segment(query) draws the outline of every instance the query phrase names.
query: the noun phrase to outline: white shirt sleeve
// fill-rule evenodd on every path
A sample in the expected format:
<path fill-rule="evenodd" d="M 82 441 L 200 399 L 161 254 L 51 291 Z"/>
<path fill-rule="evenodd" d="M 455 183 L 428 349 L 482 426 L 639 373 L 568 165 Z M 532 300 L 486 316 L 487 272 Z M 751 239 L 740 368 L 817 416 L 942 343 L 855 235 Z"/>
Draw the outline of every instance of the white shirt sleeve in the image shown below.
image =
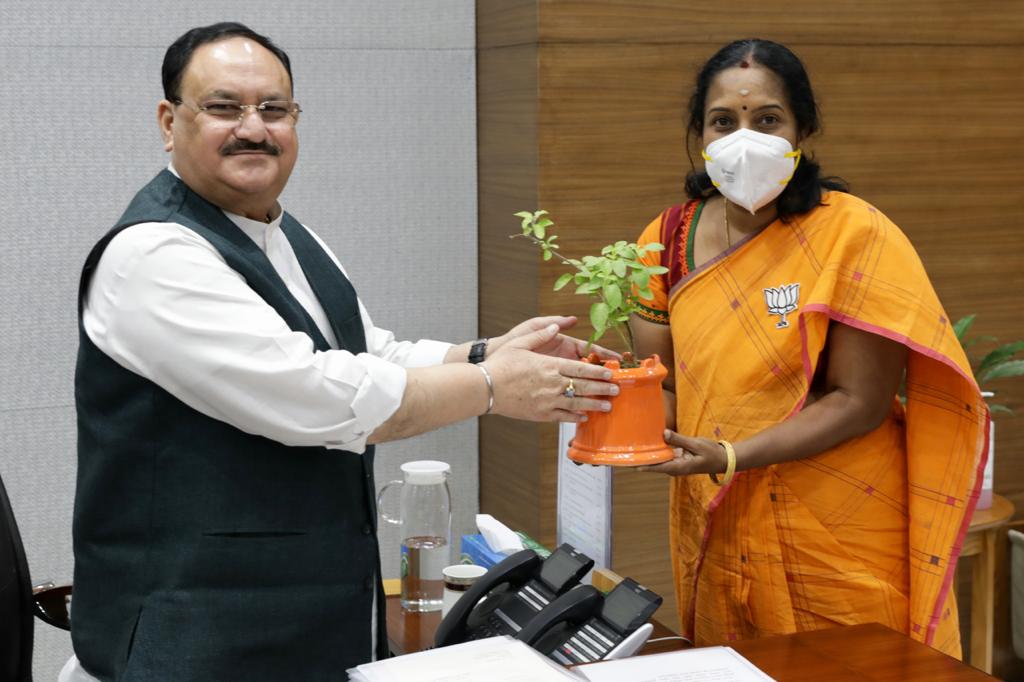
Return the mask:
<path fill-rule="evenodd" d="M 147 378 L 199 412 L 244 430 L 288 445 L 333 447 L 362 453 L 368 436 L 400 407 L 406 383 L 405 368 L 441 363 L 450 345 L 431 341 L 397 342 L 391 333 L 374 327 L 361 303 L 368 352 L 355 355 L 345 350 L 315 351 L 308 334 L 292 331 L 283 320 L 223 259 L 211 244 L 191 230 L 172 223 L 143 223 L 126 229 L 112 239 L 101 257 L 87 295 L 83 323 L 87 334 L 97 347 L 125 368 Z"/>

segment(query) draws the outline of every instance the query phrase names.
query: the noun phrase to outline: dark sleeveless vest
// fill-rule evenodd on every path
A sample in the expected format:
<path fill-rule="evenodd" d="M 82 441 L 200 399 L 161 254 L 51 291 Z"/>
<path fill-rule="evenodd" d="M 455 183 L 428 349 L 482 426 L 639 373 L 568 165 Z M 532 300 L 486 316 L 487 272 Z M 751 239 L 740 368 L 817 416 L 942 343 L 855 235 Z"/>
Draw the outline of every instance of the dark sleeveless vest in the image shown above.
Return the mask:
<path fill-rule="evenodd" d="M 152 382 L 126 370 L 94 346 L 81 325 L 81 310 L 92 274 L 108 242 L 125 227 L 144 222 L 178 222 L 204 237 L 293 330 L 309 334 L 317 351 L 329 350 L 326 340 L 254 242 L 217 209 L 165 170 L 138 193 L 118 223 L 91 251 L 82 274 L 79 296 L 79 349 L 75 379 L 78 426 L 78 473 L 73 529 L 75 560 L 72 635 L 76 654 L 89 672 L 105 680 L 342 680 L 346 668 L 371 660 L 371 602 L 377 593 L 377 658 L 387 656 L 385 601 L 380 584 L 373 474 L 373 447 L 361 455 L 317 447 L 292 447 L 245 432 L 195 411 Z M 307 231 L 286 212 L 281 226 L 342 347 L 354 353 L 365 352 L 364 332 L 353 287 Z"/>

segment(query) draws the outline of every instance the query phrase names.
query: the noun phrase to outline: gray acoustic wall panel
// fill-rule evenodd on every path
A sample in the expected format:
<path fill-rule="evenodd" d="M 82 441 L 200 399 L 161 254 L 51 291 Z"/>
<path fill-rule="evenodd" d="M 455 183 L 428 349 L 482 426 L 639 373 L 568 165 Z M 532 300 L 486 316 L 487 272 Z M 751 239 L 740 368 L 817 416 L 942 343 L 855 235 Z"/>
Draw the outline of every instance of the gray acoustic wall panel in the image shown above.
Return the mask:
<path fill-rule="evenodd" d="M 81 264 L 91 245 L 111 226 L 136 190 L 166 164 L 156 124 L 160 65 L 166 46 L 189 27 L 234 19 L 270 36 L 292 56 L 297 99 L 303 104 L 298 163 L 282 203 L 313 228 L 336 250 L 376 322 L 402 338 L 472 339 L 477 329 L 474 4 L 472 0 L 295 1 L 289 2 L 209 0 L 203 3 L 18 1 L 0 0 L 0 81 L 13 103 L 0 112 L 0 233 L 6 248 L 0 278 L 0 472 L 13 501 L 34 579 L 70 580 L 73 568 L 70 529 L 76 465 L 73 372 L 77 344 L 76 293 Z M 471 529 L 477 506 L 477 427 L 470 422 L 378 448 L 377 485 L 397 477 L 400 463 L 415 459 L 440 459 L 452 463 L 456 536 Z M 38 679 L 53 679 L 71 651 L 68 634 L 36 622 L 35 672 Z M 380 530 L 384 577 L 398 577 L 399 532 L 387 525 Z"/>

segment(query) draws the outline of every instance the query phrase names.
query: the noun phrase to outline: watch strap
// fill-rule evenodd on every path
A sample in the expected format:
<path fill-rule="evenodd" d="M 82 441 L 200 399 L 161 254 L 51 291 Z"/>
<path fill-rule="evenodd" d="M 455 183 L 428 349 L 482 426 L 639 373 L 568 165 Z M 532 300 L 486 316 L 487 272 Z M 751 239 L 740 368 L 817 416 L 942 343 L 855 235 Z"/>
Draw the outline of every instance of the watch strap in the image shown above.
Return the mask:
<path fill-rule="evenodd" d="M 475 364 L 482 362 L 485 358 L 488 339 L 486 338 L 481 338 L 472 343 L 468 356 L 468 362 Z"/>

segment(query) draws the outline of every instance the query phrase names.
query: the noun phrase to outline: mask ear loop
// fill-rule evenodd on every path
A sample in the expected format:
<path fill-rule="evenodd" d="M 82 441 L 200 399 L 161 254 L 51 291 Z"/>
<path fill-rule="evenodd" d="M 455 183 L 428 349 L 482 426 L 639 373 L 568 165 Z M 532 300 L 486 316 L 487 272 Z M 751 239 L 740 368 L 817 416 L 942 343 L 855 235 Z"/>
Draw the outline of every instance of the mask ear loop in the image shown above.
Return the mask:
<path fill-rule="evenodd" d="M 790 175 L 784 180 L 780 181 L 779 185 L 786 186 L 795 174 L 797 168 L 802 157 L 802 150 L 798 149 L 798 150 L 784 154 L 786 158 L 795 158 L 796 160 L 794 163 L 793 170 Z"/>
<path fill-rule="evenodd" d="M 705 149 L 701 149 L 701 154 L 702 158 L 707 162 L 711 162 L 712 158 L 707 154 Z M 711 183 L 715 188 L 719 188 L 721 185 L 708 176 Z M 795 173 L 795 167 L 794 170 Z"/>

